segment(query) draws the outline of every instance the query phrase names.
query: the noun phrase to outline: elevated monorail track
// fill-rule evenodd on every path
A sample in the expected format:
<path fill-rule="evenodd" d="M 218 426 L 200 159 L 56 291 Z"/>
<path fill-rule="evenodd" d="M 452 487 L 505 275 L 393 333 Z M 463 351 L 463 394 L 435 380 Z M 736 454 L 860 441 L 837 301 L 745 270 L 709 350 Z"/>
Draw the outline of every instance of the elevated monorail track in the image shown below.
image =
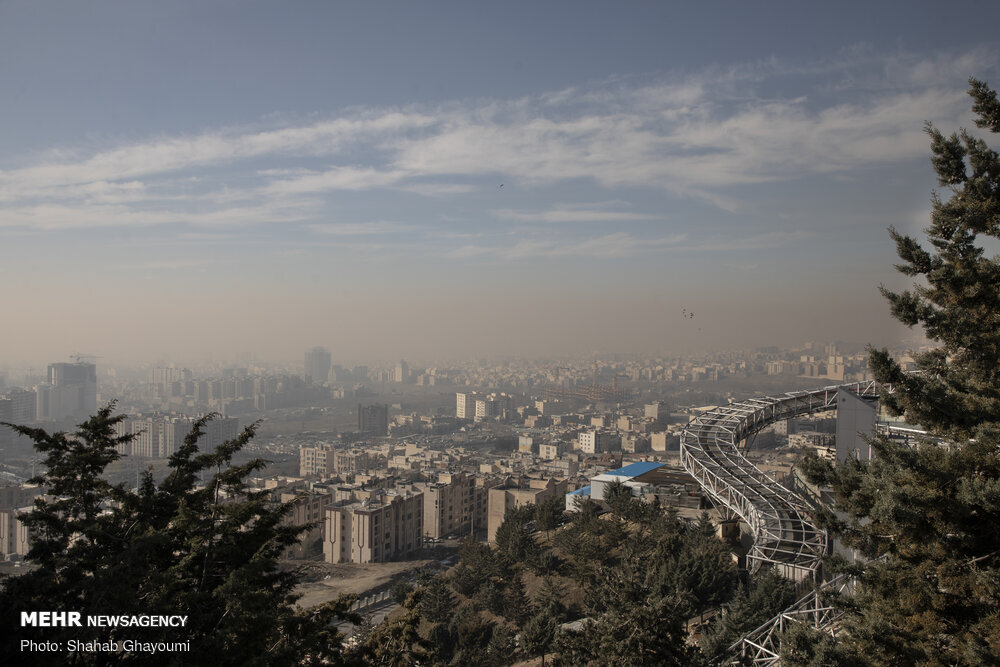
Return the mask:
<path fill-rule="evenodd" d="M 749 399 L 713 409 L 697 417 L 682 432 L 680 443 L 681 463 L 715 502 L 737 516 L 749 526 L 754 543 L 747 556 L 748 569 L 753 573 L 766 563 L 778 568 L 784 575 L 797 581 L 808 578 L 818 581 L 821 562 L 827 547 L 827 533 L 816 526 L 806 501 L 761 471 L 743 455 L 742 451 L 758 431 L 775 422 L 798 416 L 836 408 L 838 392 L 847 391 L 868 398 L 876 398 L 879 386 L 872 381 Z"/>
<path fill-rule="evenodd" d="M 748 525 L 753 541 L 747 556 L 747 568 L 753 573 L 766 564 L 795 581 L 811 580 L 819 585 L 822 580 L 822 560 L 827 551 L 827 534 L 815 524 L 808 502 L 761 471 L 742 454 L 758 431 L 773 423 L 801 415 L 835 409 L 839 392 L 848 392 L 873 400 L 885 388 L 874 382 L 861 382 L 750 399 L 709 410 L 693 420 L 683 431 L 680 440 L 681 463 L 714 501 Z M 778 663 L 775 628 L 794 618 L 827 623 L 833 615 L 830 609 L 820 608 L 820 598 L 814 592 L 777 617 L 775 626 L 766 624 L 733 647 L 743 659 L 759 665 L 773 665 Z"/>

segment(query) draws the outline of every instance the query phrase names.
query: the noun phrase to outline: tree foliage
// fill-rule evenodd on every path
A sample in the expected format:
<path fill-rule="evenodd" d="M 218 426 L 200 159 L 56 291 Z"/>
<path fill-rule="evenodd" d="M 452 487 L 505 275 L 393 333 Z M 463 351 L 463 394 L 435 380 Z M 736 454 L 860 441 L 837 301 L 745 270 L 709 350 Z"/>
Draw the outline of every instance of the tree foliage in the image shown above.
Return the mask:
<path fill-rule="evenodd" d="M 732 599 L 715 619 L 703 637 L 701 643 L 704 654 L 711 659 L 718 659 L 723 657 L 730 646 L 743 636 L 757 628 L 792 604 L 796 598 L 794 584 L 773 569 L 765 569 L 752 576 L 747 582 L 741 583 Z"/>
<path fill-rule="evenodd" d="M 632 507 L 634 502 L 630 488 L 620 479 L 616 479 L 607 485 L 604 490 L 604 500 L 611 512 L 623 519 L 628 519 L 633 514 Z"/>
<path fill-rule="evenodd" d="M 543 612 L 531 617 L 525 624 L 520 635 L 520 644 L 524 652 L 529 656 L 541 655 L 543 666 L 545 655 L 549 650 L 555 638 L 557 629 L 557 621 L 551 616 Z"/>
<path fill-rule="evenodd" d="M 188 641 L 202 662 L 278 665 L 340 660 L 340 641 L 330 622 L 335 618 L 356 618 L 347 612 L 348 598 L 308 611 L 295 608 L 297 573 L 278 569 L 278 558 L 308 527 L 283 524 L 293 504 L 275 504 L 268 493 L 249 489 L 246 479 L 266 464 L 257 458 L 236 466 L 232 458 L 254 436 L 255 424 L 210 453 L 199 453 L 197 444 L 210 416 L 197 421 L 181 448 L 169 459 L 169 475 L 157 487 L 148 471 L 137 490 L 109 484 L 102 476 L 106 467 L 120 457 L 115 447 L 132 439 L 115 435 L 115 425 L 124 418 L 112 416 L 113 403 L 80 425 L 74 435 L 10 425 L 33 441 L 44 457 L 45 472 L 31 480 L 49 490 L 23 519 L 33 540 L 26 560 L 35 567 L 23 575 L 5 580 L 0 595 L 0 621 L 8 634 L 3 645 L 8 664 L 18 664 L 20 638 L 39 640 L 13 616 L 23 610 L 77 611 L 84 615 L 187 615 L 182 636 L 173 628 L 142 628 L 139 634 L 118 628 L 46 628 L 44 640 L 66 643 L 67 639 L 109 641 L 133 638 L 149 642 Z M 169 663 L 177 657 L 168 653 L 153 655 L 122 652 L 48 655 L 54 663 L 150 664 Z M 212 475 L 204 488 L 195 484 L 202 472 Z"/>
<path fill-rule="evenodd" d="M 563 519 L 565 507 L 565 498 L 559 495 L 553 495 L 541 500 L 535 507 L 535 519 L 537 529 L 549 532 L 559 526 Z"/>
<path fill-rule="evenodd" d="M 431 654 L 431 646 L 419 632 L 421 617 L 418 609 L 424 589 L 418 589 L 404 602 L 402 614 L 397 614 L 376 627 L 364 637 L 364 642 L 354 646 L 347 655 L 352 665 L 376 665 L 382 667 L 405 667 L 426 662 Z"/>
<path fill-rule="evenodd" d="M 871 349 L 869 362 L 877 381 L 893 384 L 894 392 L 880 399 L 890 411 L 953 443 L 948 447 L 928 443 L 913 448 L 881 438 L 872 439 L 872 462 L 849 461 L 836 467 L 811 459 L 803 468 L 812 481 L 833 486 L 844 519 L 828 517 L 830 526 L 868 561 L 848 568 L 861 579 L 845 625 L 848 632 L 840 651 L 849 651 L 854 659 L 882 664 L 996 664 L 1000 658 L 1000 538 L 1000 412 L 1000 258 L 987 257 L 980 237 L 1000 238 L 1000 158 L 984 141 L 966 130 L 947 136 L 928 124 L 934 170 L 947 199 L 935 194 L 926 247 L 913 238 L 891 230 L 901 262 L 896 268 L 917 280 L 912 289 L 896 293 L 882 287 L 894 316 L 907 325 L 921 327 L 937 348 L 913 355 L 919 373 L 908 373 L 884 350 Z M 978 126 L 994 133 L 1000 131 L 1000 110 L 995 93 L 985 83 L 972 79 L 970 90 Z M 808 637 L 796 637 L 800 649 Z"/>
<path fill-rule="evenodd" d="M 515 508 L 509 508 L 505 515 L 504 521 L 498 528 L 495 537 L 495 541 L 498 551 L 509 561 L 514 563 L 521 562 L 534 556 L 539 547 L 530 533 L 528 524 L 535 519 L 535 508 L 532 504 Z"/>
<path fill-rule="evenodd" d="M 419 610 L 423 617 L 434 623 L 442 623 L 447 621 L 453 611 L 455 600 L 445 580 L 440 577 L 435 577 L 425 589 L 419 603 Z"/>

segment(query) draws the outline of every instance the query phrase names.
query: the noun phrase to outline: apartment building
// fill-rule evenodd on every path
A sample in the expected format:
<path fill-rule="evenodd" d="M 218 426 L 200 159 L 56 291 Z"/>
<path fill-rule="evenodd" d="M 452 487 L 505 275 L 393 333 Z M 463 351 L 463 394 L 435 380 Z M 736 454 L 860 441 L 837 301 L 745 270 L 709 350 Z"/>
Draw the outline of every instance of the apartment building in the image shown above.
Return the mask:
<path fill-rule="evenodd" d="M 439 473 L 438 482 L 415 485 L 424 495 L 424 512 L 423 533 L 425 538 L 439 539 L 452 534 L 469 534 L 485 526 L 487 515 L 487 498 L 486 489 L 481 485 L 477 485 L 476 477 L 463 473 L 447 473 Z"/>
<path fill-rule="evenodd" d="M 519 486 L 506 485 L 488 489 L 488 541 L 495 541 L 496 532 L 504 520 L 507 510 L 525 505 L 533 505 L 550 496 L 556 495 L 565 496 L 567 487 L 567 479 L 547 478 L 549 479 L 529 479 L 525 485 Z"/>
<path fill-rule="evenodd" d="M 385 562 L 404 558 L 419 549 L 422 544 L 423 516 L 423 493 L 406 490 L 381 492 L 374 500 L 365 499 L 359 502 L 350 500 L 340 501 L 326 508 L 323 535 L 324 561 L 332 563 L 350 562 L 359 563 Z"/>

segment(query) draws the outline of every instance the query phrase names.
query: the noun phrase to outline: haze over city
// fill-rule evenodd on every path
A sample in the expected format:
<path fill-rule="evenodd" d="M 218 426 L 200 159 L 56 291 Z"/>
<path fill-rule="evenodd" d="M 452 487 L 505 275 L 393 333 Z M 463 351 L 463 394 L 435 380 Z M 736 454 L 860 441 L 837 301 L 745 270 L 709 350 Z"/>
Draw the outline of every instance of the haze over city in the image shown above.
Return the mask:
<path fill-rule="evenodd" d="M 928 222 L 934 181 L 923 122 L 974 129 L 965 92 L 969 75 L 998 84 L 997 7 L 990 3 L 841 3 L 809 8 L 800 3 L 715 3 L 689 8 L 666 3 L 330 3 L 204 2 L 68 3 L 0 3 L 0 90 L 4 91 L 0 145 L 0 279 L 5 285 L 2 363 L 62 359 L 75 352 L 97 355 L 105 363 L 233 357 L 300 359 L 303 349 L 323 344 L 339 359 L 468 357 L 495 354 L 536 356 L 609 352 L 695 352 L 822 339 L 894 344 L 907 332 L 892 321 L 877 285 L 901 286 L 887 226 L 917 234 Z"/>

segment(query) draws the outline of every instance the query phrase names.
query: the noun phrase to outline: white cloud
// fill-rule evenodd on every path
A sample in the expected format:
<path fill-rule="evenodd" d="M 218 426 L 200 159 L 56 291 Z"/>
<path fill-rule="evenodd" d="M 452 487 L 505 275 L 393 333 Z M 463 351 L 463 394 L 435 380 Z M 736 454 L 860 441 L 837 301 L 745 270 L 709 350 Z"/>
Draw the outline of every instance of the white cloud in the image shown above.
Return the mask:
<path fill-rule="evenodd" d="M 528 222 L 570 223 L 575 222 L 617 222 L 646 221 L 657 217 L 650 214 L 643 214 L 624 211 L 610 210 L 596 207 L 588 208 L 577 205 L 562 205 L 543 211 L 529 211 L 510 209 L 498 209 L 493 211 L 494 215 L 500 219 Z"/>
<path fill-rule="evenodd" d="M 121 227 L 140 227 L 181 223 L 199 226 L 239 226 L 296 222 L 312 218 L 315 212 L 308 207 L 294 204 L 273 204 L 245 207 L 235 207 L 202 211 L 178 210 L 152 210 L 110 205 L 87 205 L 75 206 L 56 204 L 41 204 L 32 206 L 0 210 L 0 227 L 27 227 L 46 230 L 58 230 L 80 228 Z"/>
<path fill-rule="evenodd" d="M 692 74 L 674 81 L 625 78 L 510 100 L 468 100 L 418 108 L 357 110 L 309 124 L 264 128 L 226 128 L 191 136 L 164 137 L 90 152 L 53 150 L 37 161 L 0 172 L 0 227 L 52 228 L 183 223 L 191 225 L 268 224 L 324 219 L 338 194 L 390 190 L 443 199 L 495 194 L 497 183 L 532 192 L 551 186 L 582 185 L 612 192 L 638 188 L 700 199 L 731 212 L 745 206 L 735 187 L 791 181 L 808 174 L 846 175 L 860 169 L 925 157 L 928 148 L 922 122 L 929 118 L 946 128 L 962 122 L 969 112 L 962 78 L 954 73 L 995 56 L 974 52 L 919 59 L 902 53 L 880 58 L 862 49 L 827 62 L 791 65 L 774 60 Z M 571 203 L 538 208 L 516 202 L 501 208 L 491 199 L 480 209 L 507 221 L 561 223 L 615 223 L 656 219 L 649 211 Z M 760 83 L 804 71 L 814 71 L 816 81 L 786 97 L 759 97 Z M 517 252 L 535 252 L 530 243 Z"/>
<path fill-rule="evenodd" d="M 507 260 L 547 259 L 581 257 L 605 259 L 620 258 L 676 246 L 685 240 L 686 235 L 681 234 L 657 238 L 642 238 L 622 231 L 609 234 L 581 239 L 568 240 L 563 238 L 533 237 L 521 238 L 510 245 L 487 246 L 472 244 L 462 246 L 449 253 L 449 257 L 463 259 L 488 257 Z"/>
<path fill-rule="evenodd" d="M 436 122 L 433 117 L 421 114 L 392 111 L 362 112 L 354 117 L 337 118 L 305 126 L 256 131 L 237 128 L 207 133 L 192 137 L 169 137 L 153 141 L 103 150 L 83 159 L 73 159 L 73 154 L 54 152 L 41 164 L 15 169 L 0 171 L 0 190 L 59 186 L 134 178 L 146 175 L 167 173 L 249 159 L 267 155 L 298 155 L 319 156 L 335 154 L 348 144 L 366 139 L 384 139 L 394 133 L 427 126 Z"/>
<path fill-rule="evenodd" d="M 291 179 L 274 181 L 263 189 L 263 193 L 281 195 L 311 193 L 317 193 L 334 190 L 366 190 L 390 186 L 402 180 L 407 174 L 399 170 L 389 171 L 382 171 L 372 168 L 341 167 L 318 173 L 311 173 Z"/>

